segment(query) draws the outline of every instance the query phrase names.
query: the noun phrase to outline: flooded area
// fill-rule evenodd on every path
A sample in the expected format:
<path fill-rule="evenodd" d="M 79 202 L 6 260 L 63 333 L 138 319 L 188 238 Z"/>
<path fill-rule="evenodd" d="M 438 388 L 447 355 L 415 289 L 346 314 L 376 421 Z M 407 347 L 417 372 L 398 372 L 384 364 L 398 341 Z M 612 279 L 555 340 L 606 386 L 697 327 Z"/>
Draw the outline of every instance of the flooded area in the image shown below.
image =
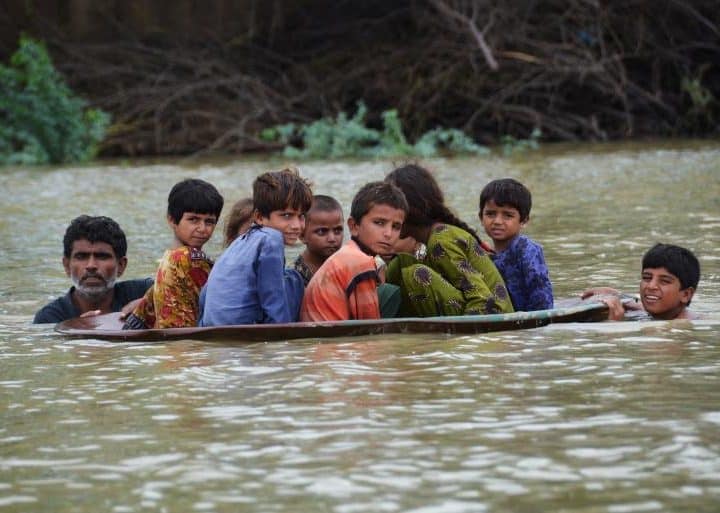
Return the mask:
<path fill-rule="evenodd" d="M 90 166 L 38 169 L 10 168 L 0 171 L 3 198 L 0 220 L 3 262 L 0 279 L 0 512 L 268 511 L 457 513 L 522 511 L 595 512 L 717 511 L 720 493 L 720 142 L 555 146 L 512 158 L 448 159 L 423 162 L 434 170 L 452 208 L 478 230 L 477 205 L 480 189 L 490 179 L 511 176 L 525 183 L 534 195 L 528 234 L 542 244 L 557 297 L 571 297 L 591 285 L 609 285 L 634 293 L 638 288 L 641 256 L 656 241 L 691 247 L 701 260 L 701 281 L 691 309 L 703 317 L 698 321 L 567 324 L 473 336 L 401 335 L 261 343 L 181 341 L 169 343 L 112 344 L 103 340 L 69 340 L 30 322 L 35 310 L 71 286 L 61 267 L 62 235 L 71 218 L 84 213 L 114 217 L 127 233 L 129 265 L 124 278 L 149 277 L 172 237 L 164 218 L 169 187 L 183 178 L 198 177 L 216 184 L 229 205 L 248 194 L 256 174 L 283 166 L 283 160 L 202 160 L 100 163 Z M 381 179 L 394 165 L 389 161 L 300 163 L 316 193 L 336 196 L 347 212 L 354 192 L 367 181 Z M 206 250 L 212 257 L 221 253 L 221 225 Z M 288 251 L 289 262 L 299 248 Z"/>

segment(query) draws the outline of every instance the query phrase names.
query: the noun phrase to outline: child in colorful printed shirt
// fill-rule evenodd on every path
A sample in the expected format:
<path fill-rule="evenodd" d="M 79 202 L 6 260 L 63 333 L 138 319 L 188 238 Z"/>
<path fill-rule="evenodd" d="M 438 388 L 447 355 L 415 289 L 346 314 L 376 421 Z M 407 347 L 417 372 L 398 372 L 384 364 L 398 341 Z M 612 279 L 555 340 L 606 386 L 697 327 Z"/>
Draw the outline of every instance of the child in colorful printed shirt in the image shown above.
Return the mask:
<path fill-rule="evenodd" d="M 362 187 L 353 200 L 348 225 L 352 237 L 343 247 L 328 258 L 312 277 L 306 289 L 301 311 L 301 321 L 322 321 L 360 319 L 377 319 L 381 318 L 380 301 L 377 290 L 378 284 L 384 281 L 383 269 L 385 264 L 380 255 L 391 253 L 398 238 L 408 207 L 405 197 L 397 187 L 384 182 L 371 182 Z"/>
<path fill-rule="evenodd" d="M 167 221 L 174 234 L 175 247 L 166 251 L 162 258 L 156 274 L 155 282 L 125 321 L 123 329 L 171 328 L 196 326 L 200 311 L 198 304 L 200 291 L 207 280 L 213 262 L 202 251 L 203 245 L 211 238 L 223 206 L 224 200 L 215 187 L 209 183 L 198 179 L 186 179 L 176 184 L 171 190 L 168 198 Z"/>
<path fill-rule="evenodd" d="M 493 239 L 495 252 L 491 257 L 504 280 L 516 311 L 533 311 L 553 308 L 553 292 L 541 245 L 519 232 L 528 223 L 532 203 L 530 191 L 521 183 L 513 179 L 508 178 L 491 181 L 482 189 L 479 201 L 479 218 L 487 234 Z"/>
<path fill-rule="evenodd" d="M 303 278 L 306 286 L 316 271 L 327 259 L 331 255 L 340 249 L 344 236 L 342 207 L 337 200 L 329 196 L 321 195 L 315 195 L 310 208 L 306 214 L 304 231 L 301 238 L 306 243 L 306 249 L 296 259 L 293 265 L 294 269 L 298 271 Z"/>
<path fill-rule="evenodd" d="M 213 268 L 204 291 L 202 316 L 199 322 L 199 326 L 209 326 L 266 323 L 284 323 L 297 321 L 304 288 L 303 278 L 293 269 L 285 269 L 284 246 L 297 243 L 304 227 L 305 214 L 311 205 L 312 193 L 309 185 L 293 168 L 280 171 L 266 173 L 257 177 L 253 184 L 254 223 L 249 230 L 234 240 L 218 259 Z"/>

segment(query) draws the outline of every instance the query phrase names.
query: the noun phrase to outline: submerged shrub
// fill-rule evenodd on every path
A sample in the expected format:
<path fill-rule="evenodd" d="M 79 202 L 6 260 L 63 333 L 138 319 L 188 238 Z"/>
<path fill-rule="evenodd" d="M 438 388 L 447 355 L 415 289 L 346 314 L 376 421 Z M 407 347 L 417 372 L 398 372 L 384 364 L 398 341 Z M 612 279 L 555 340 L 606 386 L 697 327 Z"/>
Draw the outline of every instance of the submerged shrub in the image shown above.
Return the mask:
<path fill-rule="evenodd" d="M 285 145 L 284 155 L 291 158 L 389 157 L 406 156 L 433 157 L 442 153 L 479 155 L 489 153 L 488 149 L 479 145 L 463 132 L 456 129 L 437 128 L 426 133 L 413 145 L 408 142 L 404 134 L 401 121 L 395 109 L 382 112 L 383 129 L 379 130 L 365 126 L 366 107 L 363 102 L 358 102 L 358 109 L 351 118 L 343 112 L 339 113 L 336 118 L 324 118 L 305 125 L 284 124 L 263 130 L 259 136 L 265 140 L 279 142 Z M 290 143 L 295 140 L 302 141 L 302 147 L 297 147 Z"/>
<path fill-rule="evenodd" d="M 0 164 L 34 164 L 80 162 L 88 160 L 96 155 L 97 145 L 104 137 L 110 118 L 108 114 L 100 110 L 86 108 L 86 102 L 74 94 L 65 83 L 62 76 L 56 71 L 43 44 L 26 37 L 22 37 L 17 51 L 12 55 L 9 66 L 0 65 Z"/>
<path fill-rule="evenodd" d="M 509 156 L 516 153 L 521 153 L 530 150 L 534 150 L 539 148 L 539 138 L 541 137 L 542 133 L 540 129 L 536 127 L 532 131 L 529 138 L 525 139 L 517 139 L 510 135 L 506 135 L 501 138 L 502 151 L 505 156 Z"/>
<path fill-rule="evenodd" d="M 443 151 L 455 154 L 476 154 L 480 155 L 490 153 L 486 147 L 478 145 L 472 138 L 460 130 L 456 129 L 449 129 L 437 128 L 427 132 L 416 142 L 415 146 L 416 154 L 423 157 L 431 157 L 436 155 Z"/>

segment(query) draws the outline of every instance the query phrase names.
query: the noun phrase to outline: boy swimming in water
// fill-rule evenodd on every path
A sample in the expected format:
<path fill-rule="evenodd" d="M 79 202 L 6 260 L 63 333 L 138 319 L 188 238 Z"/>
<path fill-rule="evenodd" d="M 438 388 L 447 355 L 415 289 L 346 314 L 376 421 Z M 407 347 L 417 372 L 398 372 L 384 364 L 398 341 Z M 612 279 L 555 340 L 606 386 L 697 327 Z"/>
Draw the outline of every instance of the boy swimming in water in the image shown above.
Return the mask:
<path fill-rule="evenodd" d="M 642 262 L 641 279 L 639 288 L 640 302 L 620 302 L 620 291 L 607 287 L 590 288 L 582 293 L 582 299 L 597 296 L 610 307 L 610 320 L 623 320 L 626 310 L 644 310 L 655 320 L 690 319 L 696 318 L 688 308 L 699 283 L 700 275 L 700 267 L 697 257 L 689 250 L 679 246 L 658 243 L 645 253 Z"/>

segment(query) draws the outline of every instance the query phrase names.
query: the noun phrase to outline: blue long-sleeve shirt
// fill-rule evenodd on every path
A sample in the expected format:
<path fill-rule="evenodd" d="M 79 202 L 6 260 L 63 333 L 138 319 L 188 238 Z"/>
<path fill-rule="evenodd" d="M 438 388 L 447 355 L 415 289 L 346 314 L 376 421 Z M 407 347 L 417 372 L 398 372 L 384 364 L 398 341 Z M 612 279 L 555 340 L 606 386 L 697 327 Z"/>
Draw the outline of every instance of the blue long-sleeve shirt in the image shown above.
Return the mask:
<path fill-rule="evenodd" d="M 544 258 L 542 247 L 531 239 L 523 235 L 519 235 L 510 242 L 507 248 L 494 256 L 493 260 L 504 280 L 514 307 L 516 311 L 533 311 L 553 308 L 553 293 L 548 271 Z"/>
<path fill-rule="evenodd" d="M 272 228 L 253 225 L 249 231 L 239 237 L 226 249 L 213 266 L 202 294 L 202 315 L 199 321 L 199 326 L 209 326 L 264 323 L 281 323 L 297 321 L 304 288 L 302 277 L 295 271 L 284 267 L 285 263 L 283 239 L 281 232 Z"/>

